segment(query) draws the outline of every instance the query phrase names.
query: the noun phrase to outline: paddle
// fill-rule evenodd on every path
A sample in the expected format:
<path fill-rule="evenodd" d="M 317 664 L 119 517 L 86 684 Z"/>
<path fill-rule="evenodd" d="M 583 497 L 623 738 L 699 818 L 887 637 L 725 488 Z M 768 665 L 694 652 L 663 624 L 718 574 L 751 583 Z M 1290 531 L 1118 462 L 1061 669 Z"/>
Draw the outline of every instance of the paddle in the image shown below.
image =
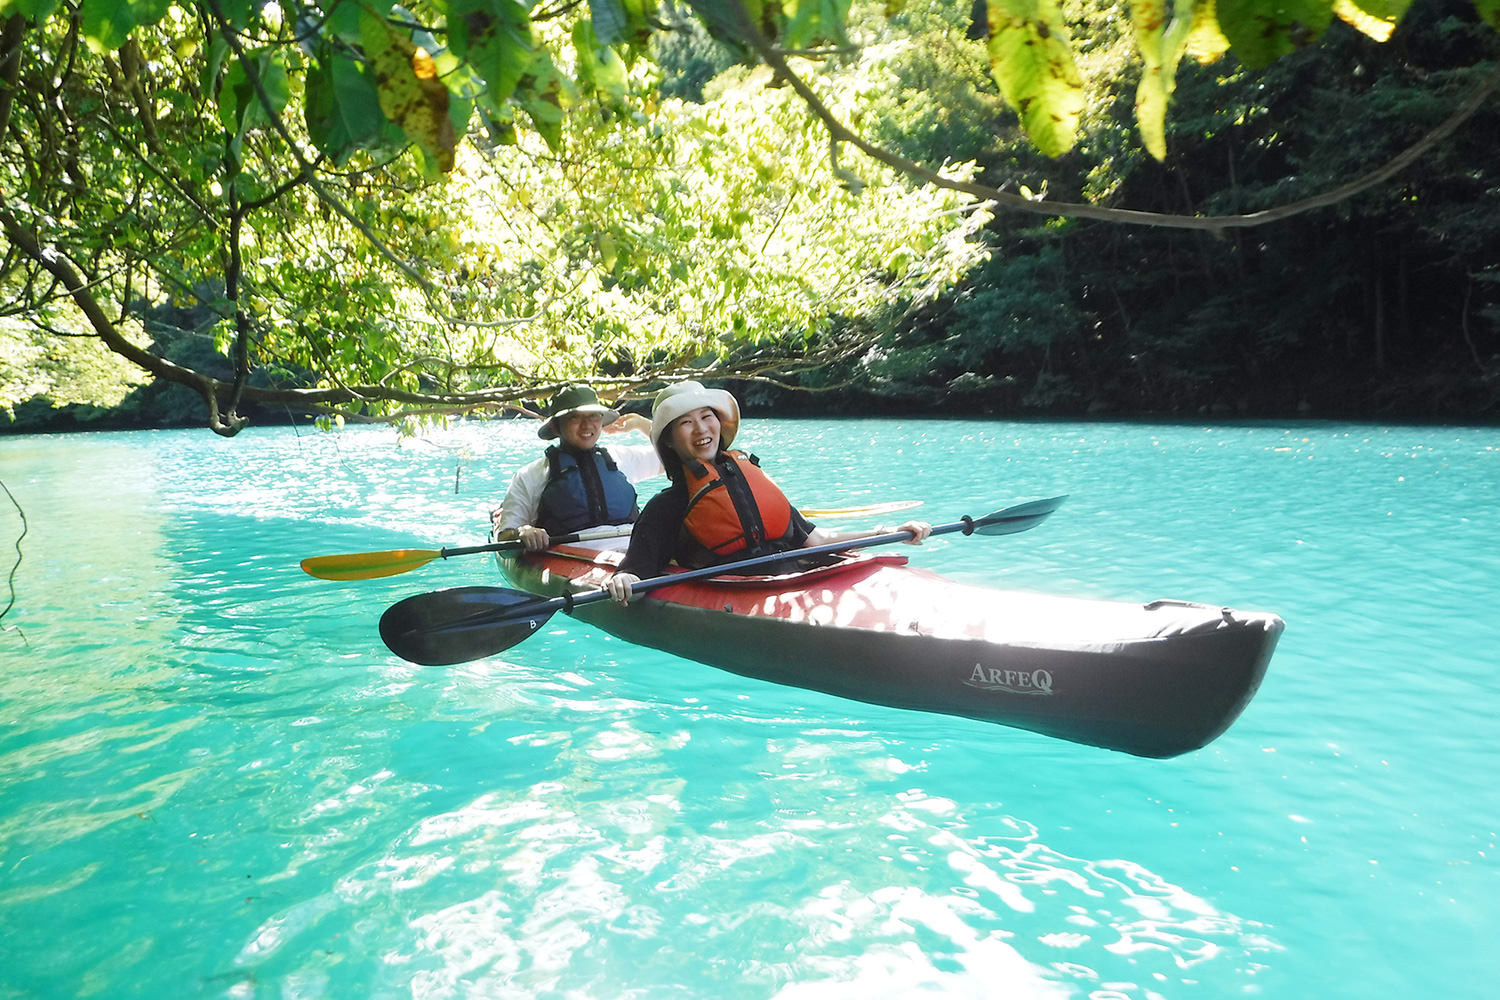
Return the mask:
<path fill-rule="evenodd" d="M 381 617 L 379 631 L 388 648 L 406 660 L 425 665 L 443 665 L 464 662 L 504 651 L 529 637 L 559 610 L 570 612 L 577 606 L 609 599 L 607 590 L 597 589 L 547 598 L 497 587 L 463 587 L 414 595 L 389 607 Z M 841 552 L 904 541 L 912 537 L 909 531 L 896 531 L 859 539 L 749 558 L 715 566 L 669 574 L 634 583 L 634 595 L 696 579 L 725 575 L 794 558 Z M 956 532 L 1000 535 L 1029 530 L 1051 514 L 1066 499 L 1066 495 L 1015 505 L 978 518 L 965 517 L 954 523 L 932 527 L 932 535 Z"/>
<path fill-rule="evenodd" d="M 434 550 L 426 549 L 405 549 L 311 557 L 301 561 L 301 568 L 310 575 L 327 580 L 361 580 L 396 575 L 414 570 L 436 559 L 471 554 L 522 549 L 522 542 L 514 538 L 490 544 Z M 583 532 L 551 537 L 552 543 L 566 543 L 629 535 L 629 528 L 608 527 Z"/>
<path fill-rule="evenodd" d="M 822 509 L 802 509 L 801 513 L 811 520 L 854 518 L 881 516 L 914 508 L 922 504 L 921 500 L 888 501 L 887 502 L 864 506 Z"/>
<path fill-rule="evenodd" d="M 436 559 L 463 555 L 520 549 L 519 541 L 510 540 L 484 545 L 433 550 L 427 549 L 404 549 L 310 557 L 301 561 L 301 568 L 310 575 L 326 580 L 361 580 L 397 575 L 417 569 Z M 887 502 L 868 506 L 801 511 L 804 515 L 814 520 L 879 516 L 919 506 L 922 501 L 907 500 Z M 630 531 L 609 528 L 551 537 L 551 543 L 558 544 L 612 537 L 624 537 Z"/>

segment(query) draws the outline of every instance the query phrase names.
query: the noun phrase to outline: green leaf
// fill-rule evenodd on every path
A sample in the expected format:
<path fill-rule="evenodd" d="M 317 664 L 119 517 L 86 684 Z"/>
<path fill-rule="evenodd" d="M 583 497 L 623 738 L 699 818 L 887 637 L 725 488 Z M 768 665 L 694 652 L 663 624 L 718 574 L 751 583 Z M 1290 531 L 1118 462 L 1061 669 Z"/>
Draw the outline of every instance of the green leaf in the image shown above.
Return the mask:
<path fill-rule="evenodd" d="M 782 5 L 787 18 L 782 44 L 786 47 L 795 49 L 811 47 L 820 43 L 848 44 L 844 29 L 850 7 L 850 0 L 789 0 Z"/>
<path fill-rule="evenodd" d="M 361 4 L 345 0 L 336 2 L 326 12 L 326 20 L 323 25 L 323 35 L 332 36 L 351 45 L 358 45 L 361 41 L 361 26 L 366 8 Z M 390 8 L 388 4 L 380 6 L 372 6 L 371 11 L 375 13 L 388 12 Z"/>
<path fill-rule="evenodd" d="M 40 23 L 52 14 L 60 4 L 60 0 L 0 0 L 0 17 L 7 17 L 13 13 L 19 14 L 24 18 Z"/>
<path fill-rule="evenodd" d="M 452 52 L 469 63 L 486 84 L 486 98 L 491 107 L 498 107 L 510 97 L 520 79 L 527 71 L 533 56 L 533 45 L 530 20 L 525 8 L 513 0 L 453 0 L 448 13 L 449 45 Z"/>
<path fill-rule="evenodd" d="M 90 0 L 80 5 L 81 25 L 82 33 L 90 49 L 97 53 L 111 52 L 120 48 L 137 25 L 129 3 L 124 0 Z"/>
<path fill-rule="evenodd" d="M 172 0 L 132 0 L 131 7 L 137 27 L 148 27 L 157 23 L 165 16 L 172 6 Z"/>
<path fill-rule="evenodd" d="M 1024 129 L 1035 145 L 1048 156 L 1059 156 L 1073 147 L 1085 98 L 1081 76 L 1073 57 L 1070 34 L 1054 0 L 990 0 L 988 5 L 990 69 L 1008 104 L 1017 111 Z"/>
<path fill-rule="evenodd" d="M 628 73 L 624 63 L 613 49 L 600 44 L 589 21 L 580 20 L 574 24 L 573 37 L 577 60 L 576 67 L 580 83 L 588 85 L 604 96 L 617 102 L 622 101 L 626 95 Z"/>
<path fill-rule="evenodd" d="M 290 98 L 290 84 L 283 61 L 284 51 L 277 49 L 249 53 L 242 59 L 234 59 L 227 70 L 219 100 L 220 121 L 228 131 L 236 135 L 243 135 L 250 130 L 270 124 L 272 112 L 279 115 L 285 108 Z M 266 108 L 251 79 L 250 72 L 253 68 L 271 108 Z"/>
<path fill-rule="evenodd" d="M 633 44 L 648 44 L 654 32 L 654 23 L 656 19 L 657 5 L 653 0 L 621 0 L 621 5 L 630 26 L 630 34 L 628 40 Z"/>
<path fill-rule="evenodd" d="M 243 28 L 247 26 L 253 17 L 261 8 L 262 4 L 253 0 L 218 0 L 220 12 L 228 23 L 237 28 Z M 166 7 L 171 4 L 168 0 Z"/>
<path fill-rule="evenodd" d="M 1293 51 L 1317 41 L 1327 28 L 1332 18 L 1333 0 L 1217 0 L 1218 22 L 1236 57 L 1249 68 L 1260 68 Z"/>
<path fill-rule="evenodd" d="M 1161 161 L 1166 157 L 1165 120 L 1168 104 L 1175 89 L 1176 73 L 1194 23 L 1192 0 L 1172 0 L 1173 11 L 1169 18 L 1166 0 L 1131 0 L 1130 13 L 1134 38 L 1143 63 L 1141 78 L 1138 85 L 1135 112 L 1143 143 L 1154 158 Z"/>
<path fill-rule="evenodd" d="M 209 49 L 201 72 L 199 76 L 199 84 L 204 92 L 210 94 L 217 94 L 219 75 L 222 69 L 224 60 L 229 51 L 228 43 L 221 37 L 216 35 Z"/>
<path fill-rule="evenodd" d="M 516 100 L 531 120 L 534 127 L 554 152 L 562 149 L 562 124 L 564 116 L 564 102 L 568 95 L 564 79 L 546 51 L 539 49 L 532 66 L 532 73 L 517 86 Z"/>
<path fill-rule="evenodd" d="M 306 78 L 306 104 L 305 113 L 309 136 L 316 147 L 340 165 L 344 165 L 357 149 L 378 147 L 383 144 L 384 131 L 388 124 L 379 106 L 379 99 L 373 83 L 357 63 L 350 59 L 333 53 L 331 47 L 324 45 L 319 59 L 312 63 Z"/>
<path fill-rule="evenodd" d="M 1500 0 L 1475 0 L 1475 7 L 1481 19 L 1491 27 L 1500 32 Z"/>
<path fill-rule="evenodd" d="M 352 141 L 367 148 L 372 148 L 383 144 L 384 134 L 390 126 L 380 107 L 378 94 L 371 74 L 353 60 L 340 57 L 334 60 L 332 67 L 332 79 L 335 91 L 338 114 Z"/>
<path fill-rule="evenodd" d="M 279 115 L 285 110 L 289 102 L 291 90 L 289 77 L 285 65 L 286 50 L 278 48 L 271 51 L 257 61 L 256 67 L 259 73 L 261 88 L 270 107 L 269 111 Z M 257 101 L 262 113 L 266 114 L 267 110 L 264 105 Z"/>
<path fill-rule="evenodd" d="M 137 29 L 152 26 L 162 19 L 171 6 L 171 0 L 90 0 L 79 5 L 82 32 L 91 50 L 100 53 L 118 50 Z M 44 17 L 58 6 L 50 0 L 17 0 L 16 8 L 26 14 L 29 8 Z"/>
<path fill-rule="evenodd" d="M 602 46 L 609 46 L 628 39 L 631 34 L 628 16 L 619 0 L 589 0 L 593 32 Z"/>
<path fill-rule="evenodd" d="M 325 45 L 321 59 L 311 62 L 305 76 L 304 91 L 305 99 L 304 118 L 309 138 L 313 145 L 340 165 L 345 162 L 344 158 L 353 147 L 337 116 L 331 66 L 327 62 L 328 53 Z"/>

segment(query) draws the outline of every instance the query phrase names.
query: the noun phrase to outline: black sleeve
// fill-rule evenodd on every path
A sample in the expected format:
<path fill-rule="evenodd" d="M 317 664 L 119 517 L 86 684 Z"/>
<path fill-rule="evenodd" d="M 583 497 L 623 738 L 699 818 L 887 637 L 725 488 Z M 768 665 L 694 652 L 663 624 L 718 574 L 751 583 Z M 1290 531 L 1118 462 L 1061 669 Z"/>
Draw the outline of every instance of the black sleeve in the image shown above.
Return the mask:
<path fill-rule="evenodd" d="M 673 556 L 686 510 L 686 489 L 674 486 L 659 493 L 646 503 L 632 530 L 631 539 L 626 555 L 619 568 L 619 572 L 628 572 L 644 579 L 659 576 Z"/>
<path fill-rule="evenodd" d="M 807 519 L 801 512 L 793 507 L 791 520 L 793 532 L 791 541 L 797 546 L 805 546 L 807 539 L 815 528 L 814 524 Z"/>

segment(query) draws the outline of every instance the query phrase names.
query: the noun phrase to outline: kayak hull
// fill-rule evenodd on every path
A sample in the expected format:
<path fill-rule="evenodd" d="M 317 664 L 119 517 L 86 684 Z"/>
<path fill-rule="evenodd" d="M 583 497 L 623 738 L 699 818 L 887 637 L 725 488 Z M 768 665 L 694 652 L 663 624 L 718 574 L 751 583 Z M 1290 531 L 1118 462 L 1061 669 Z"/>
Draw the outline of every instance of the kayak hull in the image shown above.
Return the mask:
<path fill-rule="evenodd" d="M 1199 749 L 1220 735 L 1238 717 L 1258 688 L 1284 624 L 1278 616 L 1175 600 L 1136 604 L 1055 597 L 969 586 L 905 564 L 905 557 L 852 555 L 835 565 L 800 574 L 719 578 L 663 587 L 623 608 L 607 600 L 578 605 L 573 615 L 619 638 L 747 676 L 875 704 L 966 717 L 1145 757 L 1166 758 Z M 564 548 L 500 560 L 504 572 L 518 588 L 546 596 L 592 589 L 606 581 L 619 555 Z"/>

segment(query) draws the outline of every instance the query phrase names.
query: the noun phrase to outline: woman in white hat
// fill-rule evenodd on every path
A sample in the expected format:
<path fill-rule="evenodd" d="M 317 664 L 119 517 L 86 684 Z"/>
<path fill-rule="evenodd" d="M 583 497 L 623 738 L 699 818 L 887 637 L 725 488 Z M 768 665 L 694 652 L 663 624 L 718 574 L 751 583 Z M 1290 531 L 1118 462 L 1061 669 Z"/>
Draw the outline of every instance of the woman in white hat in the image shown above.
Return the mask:
<path fill-rule="evenodd" d="M 625 535 L 638 512 L 634 483 L 660 474 L 663 470 L 655 448 L 647 445 L 613 445 L 606 449 L 598 444 L 602 433 L 636 430 L 647 434 L 650 424 L 640 414 L 621 415 L 618 410 L 601 404 L 593 388 L 572 384 L 561 389 L 549 403 L 549 415 L 537 431 L 542 440 L 561 440 L 547 449 L 543 457 L 521 468 L 514 476 L 502 504 L 490 514 L 496 531 L 515 531 L 526 551 L 538 551 L 551 545 L 551 537 L 603 526 L 618 526 Z"/>
<path fill-rule="evenodd" d="M 635 526 L 627 555 L 607 586 L 613 599 L 623 604 L 629 601 L 632 585 L 643 578 L 658 576 L 671 560 L 688 567 L 709 566 L 744 558 L 865 537 L 887 531 L 835 533 L 814 527 L 759 468 L 755 457 L 729 448 L 736 437 L 740 420 L 738 404 L 728 391 L 707 388 L 695 381 L 686 381 L 664 388 L 655 398 L 649 434 L 672 486 L 648 501 Z M 900 527 L 913 533 L 912 543 L 920 543 L 930 533 L 931 525 L 914 520 Z"/>

